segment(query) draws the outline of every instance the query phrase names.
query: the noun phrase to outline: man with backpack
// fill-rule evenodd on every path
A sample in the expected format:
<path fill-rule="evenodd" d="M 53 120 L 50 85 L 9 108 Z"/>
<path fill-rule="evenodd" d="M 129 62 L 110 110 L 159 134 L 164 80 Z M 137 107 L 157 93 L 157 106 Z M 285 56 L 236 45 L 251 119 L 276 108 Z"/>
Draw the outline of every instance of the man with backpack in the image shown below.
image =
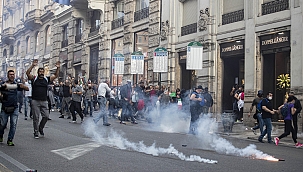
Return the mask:
<path fill-rule="evenodd" d="M 280 139 L 281 139 L 288 136 L 290 133 L 291 131 L 292 135 L 292 138 L 295 144 L 295 146 L 296 148 L 301 147 L 303 146 L 301 143 L 297 142 L 297 138 L 296 134 L 297 134 L 294 128 L 293 127 L 291 122 L 292 118 L 296 111 L 296 110 L 295 106 L 294 108 L 295 100 L 293 96 L 289 96 L 287 100 L 287 103 L 284 104 L 279 107 L 279 111 L 280 111 L 284 119 L 285 126 L 284 131 L 284 133 L 278 137 L 275 137 L 275 144 L 278 146 Z"/>
<path fill-rule="evenodd" d="M 213 99 L 211 95 L 208 91 L 208 87 L 205 87 L 204 89 L 203 96 L 206 101 L 204 106 L 203 107 L 203 114 L 208 114 L 209 110 L 213 105 Z"/>
<path fill-rule="evenodd" d="M 262 100 L 261 106 L 262 108 L 261 113 L 262 111 L 262 118 L 266 127 L 266 128 L 261 134 L 258 139 L 259 142 L 264 143 L 262 139 L 267 134 L 268 143 L 273 143 L 271 136 L 272 126 L 271 119 L 273 114 L 274 115 L 276 113 L 276 109 L 275 111 L 272 107 L 271 101 L 273 97 L 273 96 L 272 92 L 269 91 L 266 98 Z"/>
<path fill-rule="evenodd" d="M 253 101 L 251 107 L 250 106 L 249 116 L 249 118 L 254 106 L 256 107 L 256 112 L 253 116 L 254 119 L 257 119 L 258 125 L 254 126 L 256 127 L 251 128 L 252 132 L 256 135 L 256 129 L 260 129 L 260 133 L 264 132 L 263 131 L 263 129 L 264 123 L 262 117 L 262 111 L 261 106 L 263 98 L 263 90 L 259 90 L 257 94 L 257 96 Z"/>

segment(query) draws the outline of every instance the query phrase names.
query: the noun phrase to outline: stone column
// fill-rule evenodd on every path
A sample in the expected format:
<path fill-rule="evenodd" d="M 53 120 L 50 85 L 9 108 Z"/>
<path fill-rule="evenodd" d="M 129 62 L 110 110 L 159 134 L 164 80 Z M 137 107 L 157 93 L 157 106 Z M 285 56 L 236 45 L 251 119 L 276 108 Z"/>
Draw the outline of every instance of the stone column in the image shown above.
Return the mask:
<path fill-rule="evenodd" d="M 125 57 L 125 66 L 124 70 L 123 83 L 121 84 L 124 84 L 126 80 L 131 79 L 132 81 L 132 74 L 131 76 L 130 71 L 131 63 L 130 65 L 131 59 L 130 61 L 131 56 L 132 51 L 133 53 L 133 47 L 134 37 L 132 29 L 132 25 L 134 20 L 134 13 L 135 1 L 133 0 L 126 0 L 125 3 L 124 10 L 125 8 L 124 25 L 124 33 L 123 42 L 124 46 L 123 53 Z"/>
<path fill-rule="evenodd" d="M 149 11 L 149 27 L 148 31 L 149 33 L 149 38 L 148 42 L 149 46 L 149 50 L 148 57 L 149 55 L 148 62 L 148 78 L 145 79 L 152 81 L 151 82 L 155 85 L 159 84 L 158 83 L 158 73 L 153 74 L 153 52 L 158 46 L 159 48 L 160 40 L 160 16 L 160 2 L 162 1 L 156 0 L 150 0 Z"/>
<path fill-rule="evenodd" d="M 249 109 L 253 100 L 256 96 L 256 90 L 261 88 L 261 62 L 260 52 L 259 41 L 258 37 L 255 32 L 255 17 L 254 13 L 258 7 L 259 3 L 258 1 L 253 1 L 245 0 L 244 6 L 246 26 L 245 27 L 245 59 L 244 66 L 245 72 L 244 70 L 245 88 L 245 100 L 243 118 L 245 124 L 247 125 L 248 124 L 253 125 L 254 120 L 255 121 L 252 117 L 248 118 L 248 115 Z"/>

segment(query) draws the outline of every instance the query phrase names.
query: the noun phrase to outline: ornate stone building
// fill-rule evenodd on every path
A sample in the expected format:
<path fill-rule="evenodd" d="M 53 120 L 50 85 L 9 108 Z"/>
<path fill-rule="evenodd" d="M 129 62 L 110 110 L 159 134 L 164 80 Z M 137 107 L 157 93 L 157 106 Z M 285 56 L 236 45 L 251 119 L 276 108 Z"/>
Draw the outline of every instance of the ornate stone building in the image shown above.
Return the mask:
<path fill-rule="evenodd" d="M 233 84 L 245 84 L 245 112 L 247 112 L 252 100 L 256 94 L 257 90 L 273 91 L 275 98 L 273 103 L 276 109 L 282 102 L 286 90 L 277 90 L 277 75 L 290 73 L 290 90 L 294 90 L 300 100 L 302 100 L 303 86 L 302 67 L 303 63 L 302 56 L 302 11 L 303 5 L 301 0 L 218 0 L 214 1 L 204 0 L 71 0 L 71 6 L 66 6 L 55 4 L 51 1 L 25 0 L 4 0 L 3 9 L 1 53 L 3 54 L 2 63 L 2 71 L 14 67 L 19 71 L 27 66 L 31 58 L 39 58 L 43 66 L 49 68 L 52 73 L 55 61 L 60 60 L 63 64 L 60 76 L 64 79 L 66 75 L 79 76 L 84 76 L 94 81 L 103 78 L 110 78 L 113 86 L 119 85 L 126 79 L 132 79 L 135 84 L 140 80 L 148 81 L 148 84 L 159 85 L 167 85 L 172 91 L 178 88 L 189 89 L 199 84 L 209 87 L 215 101 L 213 111 L 219 113 L 232 108 L 231 98 L 229 93 Z M 187 45 L 195 40 L 203 45 L 203 70 L 187 70 Z M 154 50 L 159 47 L 165 47 L 168 52 L 168 72 L 158 73 L 153 72 L 153 62 Z M 131 54 L 138 51 L 142 52 L 144 59 L 144 74 L 131 74 Z M 114 75 L 115 69 L 113 56 L 118 53 L 123 54 L 125 58 L 124 75 Z M 276 120 L 280 117 L 276 116 Z"/>

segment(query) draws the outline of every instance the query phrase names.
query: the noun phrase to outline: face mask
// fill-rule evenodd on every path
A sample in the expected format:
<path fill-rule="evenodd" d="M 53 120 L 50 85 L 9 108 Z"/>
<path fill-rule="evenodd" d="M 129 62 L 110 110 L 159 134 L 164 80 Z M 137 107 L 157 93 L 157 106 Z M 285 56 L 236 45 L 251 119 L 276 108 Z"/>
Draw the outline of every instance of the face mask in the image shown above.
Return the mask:
<path fill-rule="evenodd" d="M 272 100 L 272 97 L 268 97 L 269 100 Z"/>

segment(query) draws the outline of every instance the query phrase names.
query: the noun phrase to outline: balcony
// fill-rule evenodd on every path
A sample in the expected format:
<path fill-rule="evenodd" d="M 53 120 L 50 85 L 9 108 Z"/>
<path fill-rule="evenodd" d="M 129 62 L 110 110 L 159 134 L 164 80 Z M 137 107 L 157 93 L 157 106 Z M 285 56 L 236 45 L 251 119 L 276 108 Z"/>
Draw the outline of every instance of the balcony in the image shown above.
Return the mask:
<path fill-rule="evenodd" d="M 96 25 L 98 26 L 91 27 L 90 32 L 88 35 L 88 37 L 94 36 L 98 34 L 99 33 L 100 25 Z"/>
<path fill-rule="evenodd" d="M 34 9 L 36 10 L 29 11 L 26 15 L 24 23 L 25 27 L 26 27 L 31 30 L 34 30 L 42 26 L 41 17 L 42 11 L 39 9 Z"/>
<path fill-rule="evenodd" d="M 273 1 L 266 3 L 262 4 L 262 15 L 265 15 L 278 12 L 281 11 L 288 10 L 289 8 L 289 0 L 280 0 L 278 1 Z"/>
<path fill-rule="evenodd" d="M 134 22 L 141 20 L 145 18 L 148 18 L 149 16 L 149 7 L 145 7 L 147 8 L 144 8 L 140 10 L 135 12 L 134 15 Z"/>
<path fill-rule="evenodd" d="M 15 28 L 13 27 L 9 27 L 5 29 L 4 28 L 2 35 L 2 42 L 5 44 L 13 44 L 15 40 L 14 34 L 15 30 Z"/>
<path fill-rule="evenodd" d="M 113 30 L 120 27 L 124 25 L 124 17 L 119 17 L 121 18 L 116 19 L 111 22 L 111 29 Z"/>
<path fill-rule="evenodd" d="M 83 34 L 77 34 L 75 37 L 75 43 L 77 43 L 81 41 L 82 35 Z"/>
<path fill-rule="evenodd" d="M 61 48 L 64 48 L 68 46 L 68 40 L 66 39 L 67 40 L 63 40 L 61 43 Z"/>
<path fill-rule="evenodd" d="M 244 8 L 243 10 L 235 11 L 230 13 L 224 14 L 222 16 L 222 25 L 223 25 L 236 22 L 244 20 Z"/>
<path fill-rule="evenodd" d="M 194 33 L 198 32 L 197 31 L 197 23 L 195 23 L 185 26 L 181 27 L 181 36 L 188 35 Z"/>

